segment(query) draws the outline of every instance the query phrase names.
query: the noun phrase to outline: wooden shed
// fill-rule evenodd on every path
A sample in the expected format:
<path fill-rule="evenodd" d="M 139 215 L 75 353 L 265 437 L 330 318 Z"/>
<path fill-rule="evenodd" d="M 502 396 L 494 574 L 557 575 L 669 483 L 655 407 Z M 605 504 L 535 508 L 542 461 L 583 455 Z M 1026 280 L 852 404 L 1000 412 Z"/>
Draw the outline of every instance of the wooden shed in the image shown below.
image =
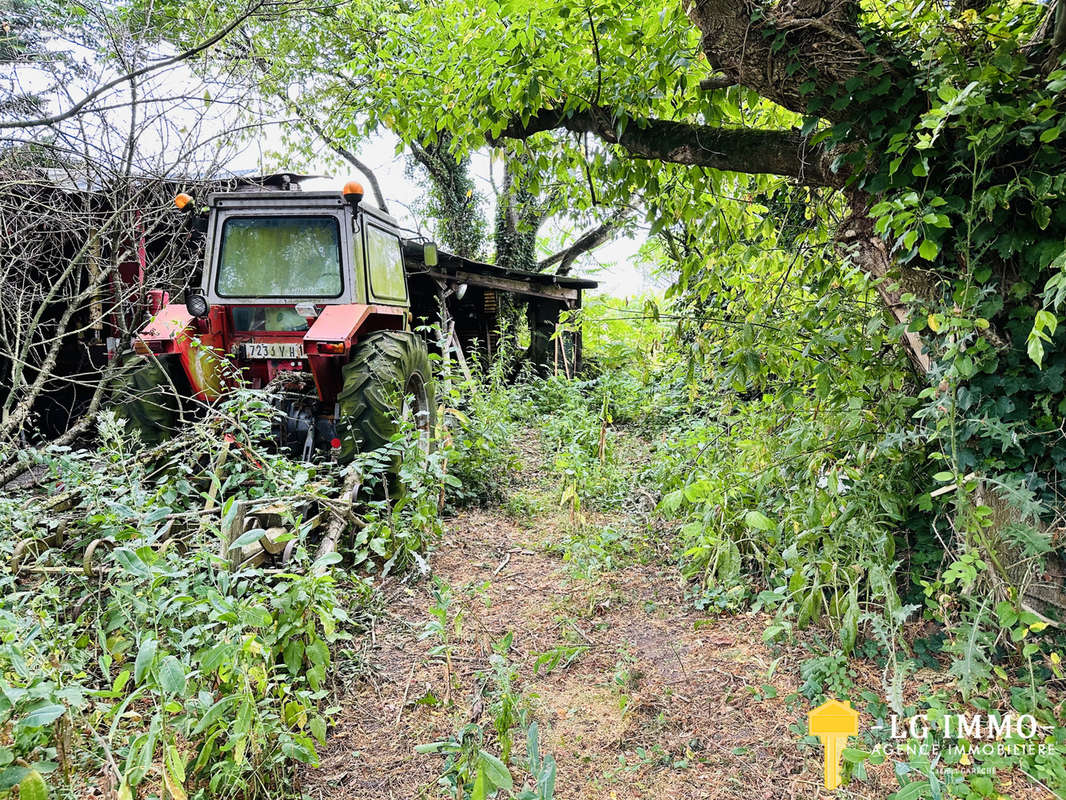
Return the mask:
<path fill-rule="evenodd" d="M 421 262 L 422 242 L 409 241 L 408 275 L 413 315 L 418 319 L 434 322 L 440 319 L 448 341 L 458 345 L 459 354 L 477 352 L 483 363 L 491 363 L 498 350 L 501 323 L 505 304 L 525 315 L 529 330 L 529 345 L 523 357 L 542 372 L 573 375 L 581 368 L 582 352 L 580 327 L 568 326 L 557 336 L 561 313 L 581 308 L 583 290 L 597 288 L 598 282 L 583 278 L 509 269 L 440 251 L 437 265 L 428 268 Z"/>

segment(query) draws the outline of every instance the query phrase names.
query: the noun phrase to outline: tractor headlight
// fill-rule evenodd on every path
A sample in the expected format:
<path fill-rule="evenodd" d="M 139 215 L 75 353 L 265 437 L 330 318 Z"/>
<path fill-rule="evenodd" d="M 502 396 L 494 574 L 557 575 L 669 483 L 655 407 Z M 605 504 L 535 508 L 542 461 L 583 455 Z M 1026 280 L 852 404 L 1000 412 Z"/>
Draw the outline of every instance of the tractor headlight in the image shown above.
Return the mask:
<path fill-rule="evenodd" d="M 202 290 L 190 288 L 186 292 L 185 301 L 186 309 L 193 317 L 200 318 L 204 318 L 208 316 L 209 312 L 209 307 L 207 299 Z"/>

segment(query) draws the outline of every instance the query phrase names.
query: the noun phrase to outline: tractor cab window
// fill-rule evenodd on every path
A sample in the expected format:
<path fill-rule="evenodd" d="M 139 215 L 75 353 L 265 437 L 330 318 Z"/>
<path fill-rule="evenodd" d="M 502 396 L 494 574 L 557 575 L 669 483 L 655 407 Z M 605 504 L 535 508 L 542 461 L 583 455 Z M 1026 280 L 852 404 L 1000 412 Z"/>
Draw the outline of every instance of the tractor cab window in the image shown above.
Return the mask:
<path fill-rule="evenodd" d="M 373 225 L 366 225 L 367 251 L 367 263 L 371 294 L 377 299 L 404 302 L 407 297 L 403 259 L 399 240 L 397 236 Z"/>
<path fill-rule="evenodd" d="M 234 330 L 242 332 L 266 331 L 277 332 L 300 332 L 307 331 L 309 327 L 307 319 L 299 313 L 291 306 L 234 306 L 231 311 Z"/>
<path fill-rule="evenodd" d="M 228 217 L 222 227 L 215 289 L 220 297 L 245 298 L 330 298 L 339 296 L 343 290 L 341 267 L 340 231 L 338 220 L 332 216 L 286 216 Z"/>

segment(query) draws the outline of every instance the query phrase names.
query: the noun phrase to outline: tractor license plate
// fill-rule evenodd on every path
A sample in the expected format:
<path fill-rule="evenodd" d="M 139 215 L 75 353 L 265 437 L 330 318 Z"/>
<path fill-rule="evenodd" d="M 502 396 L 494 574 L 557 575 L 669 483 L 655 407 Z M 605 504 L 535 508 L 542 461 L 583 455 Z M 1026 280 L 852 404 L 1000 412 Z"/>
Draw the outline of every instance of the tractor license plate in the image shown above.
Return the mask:
<path fill-rule="evenodd" d="M 246 342 L 242 348 L 243 357 L 247 359 L 264 359 L 295 360 L 304 359 L 304 351 L 302 342 L 298 343 L 286 342 Z"/>

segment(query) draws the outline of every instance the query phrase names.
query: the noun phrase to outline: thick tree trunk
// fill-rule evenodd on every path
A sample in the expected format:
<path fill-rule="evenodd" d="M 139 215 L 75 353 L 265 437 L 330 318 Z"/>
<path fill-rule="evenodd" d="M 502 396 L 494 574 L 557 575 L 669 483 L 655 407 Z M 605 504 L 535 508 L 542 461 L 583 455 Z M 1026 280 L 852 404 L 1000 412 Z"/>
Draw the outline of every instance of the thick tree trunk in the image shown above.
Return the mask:
<path fill-rule="evenodd" d="M 792 0 L 770 4 L 746 0 L 698 0 L 690 7 L 689 16 L 702 35 L 702 47 L 711 67 L 733 81 L 755 90 L 762 96 L 798 113 L 807 113 L 811 94 L 830 95 L 851 80 L 857 79 L 861 85 L 879 80 L 886 72 L 897 73 L 898 65 L 873 52 L 863 40 L 858 24 L 859 4 L 856 0 Z M 828 119 L 855 119 L 856 108 L 853 104 L 839 109 L 822 109 L 818 112 Z M 889 51 L 888 44 L 879 42 L 879 48 Z"/>
<path fill-rule="evenodd" d="M 458 255 L 468 258 L 478 258 L 483 248 L 484 238 L 484 225 L 478 206 L 474 183 L 469 174 L 469 157 L 456 158 L 449 148 L 451 135 L 441 132 L 435 142 L 412 142 L 410 146 L 413 159 L 425 169 L 431 181 L 430 198 L 430 213 L 441 220 L 440 234 L 447 248 Z"/>
<path fill-rule="evenodd" d="M 536 197 L 522 185 L 522 176 L 507 162 L 501 189 L 498 195 L 495 225 L 496 265 L 506 268 L 527 271 L 536 271 L 536 236 L 542 222 L 542 214 Z"/>

